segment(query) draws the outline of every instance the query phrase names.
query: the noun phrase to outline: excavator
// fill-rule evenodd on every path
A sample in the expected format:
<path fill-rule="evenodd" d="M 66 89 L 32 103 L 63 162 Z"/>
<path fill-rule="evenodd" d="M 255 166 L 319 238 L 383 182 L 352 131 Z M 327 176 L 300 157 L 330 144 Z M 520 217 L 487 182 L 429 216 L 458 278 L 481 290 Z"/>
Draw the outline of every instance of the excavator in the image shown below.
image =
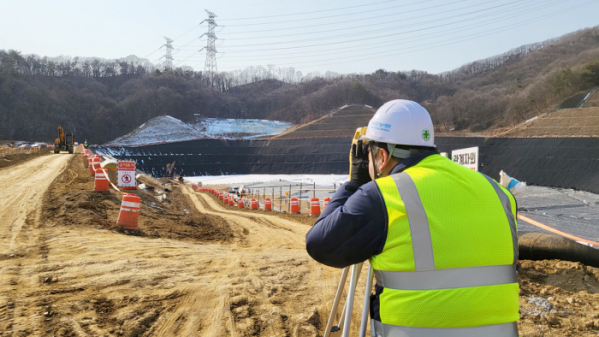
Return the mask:
<path fill-rule="evenodd" d="M 59 137 L 55 139 L 55 143 L 54 152 L 56 154 L 60 153 L 60 151 L 68 151 L 70 155 L 74 153 L 74 137 L 72 133 L 65 133 L 63 128 L 60 126 L 58 126 L 58 131 Z"/>

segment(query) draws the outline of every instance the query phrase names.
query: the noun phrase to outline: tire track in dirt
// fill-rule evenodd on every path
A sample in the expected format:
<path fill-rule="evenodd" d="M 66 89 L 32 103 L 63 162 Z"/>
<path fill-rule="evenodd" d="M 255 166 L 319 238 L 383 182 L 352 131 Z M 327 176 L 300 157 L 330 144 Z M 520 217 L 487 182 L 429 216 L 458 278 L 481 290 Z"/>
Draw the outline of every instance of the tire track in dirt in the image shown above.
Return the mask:
<path fill-rule="evenodd" d="M 218 215 L 246 229 L 248 233 L 247 238 L 248 242 L 247 245 L 259 248 L 264 247 L 294 249 L 305 249 L 305 235 L 309 229 L 308 226 L 268 215 L 231 211 L 225 209 L 210 197 L 201 193 L 197 195 L 190 187 L 186 186 L 183 191 L 185 195 L 189 196 L 191 200 L 198 210 L 203 213 Z"/>

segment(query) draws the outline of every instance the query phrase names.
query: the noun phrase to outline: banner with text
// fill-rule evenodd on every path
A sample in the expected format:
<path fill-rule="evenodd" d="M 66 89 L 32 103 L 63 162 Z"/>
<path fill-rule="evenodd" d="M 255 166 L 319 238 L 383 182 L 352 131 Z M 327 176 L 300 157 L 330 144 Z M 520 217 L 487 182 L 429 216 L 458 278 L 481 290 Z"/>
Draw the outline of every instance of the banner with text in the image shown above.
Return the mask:
<path fill-rule="evenodd" d="M 455 150 L 452 150 L 452 160 L 457 163 L 461 165 L 469 168 L 473 170 L 478 171 L 479 156 L 479 147 L 473 147 L 469 148 Z"/>

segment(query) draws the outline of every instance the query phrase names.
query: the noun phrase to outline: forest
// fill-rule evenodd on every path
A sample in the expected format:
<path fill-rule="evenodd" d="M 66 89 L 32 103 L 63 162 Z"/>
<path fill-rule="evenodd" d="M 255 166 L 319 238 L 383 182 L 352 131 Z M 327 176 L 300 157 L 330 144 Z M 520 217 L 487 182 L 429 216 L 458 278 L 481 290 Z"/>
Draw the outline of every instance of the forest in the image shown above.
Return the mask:
<path fill-rule="evenodd" d="M 58 125 L 75 134 L 77 140 L 100 144 L 127 133 L 149 119 L 161 115 L 168 115 L 189 122 L 199 117 L 271 119 L 300 123 L 309 122 L 342 105 L 353 103 L 367 104 L 376 108 L 391 99 L 403 98 L 419 102 L 429 110 L 438 131 L 484 132 L 513 125 L 539 114 L 557 108 L 564 99 L 599 84 L 599 26 L 565 35 L 561 37 L 517 48 L 500 55 L 469 63 L 447 73 L 433 74 L 417 70 L 405 71 L 380 69 L 370 74 L 312 73 L 305 75 L 293 68 L 264 67 L 260 66 L 208 76 L 188 68 L 160 69 L 146 60 L 133 56 L 117 60 L 93 58 L 53 58 L 25 55 L 13 50 L 0 50 L 0 139 L 39 141 L 52 141 Z"/>

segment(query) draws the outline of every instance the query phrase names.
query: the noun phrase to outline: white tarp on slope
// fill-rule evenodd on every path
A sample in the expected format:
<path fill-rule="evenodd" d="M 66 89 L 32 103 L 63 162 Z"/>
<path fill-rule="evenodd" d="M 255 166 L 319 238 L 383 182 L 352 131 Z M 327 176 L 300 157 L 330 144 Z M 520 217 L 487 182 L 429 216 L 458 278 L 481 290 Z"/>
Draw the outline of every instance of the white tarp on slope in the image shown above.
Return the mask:
<path fill-rule="evenodd" d="M 292 123 L 268 120 L 236 119 L 203 118 L 198 120 L 196 124 L 189 124 L 170 116 L 159 116 L 148 121 L 129 133 L 110 142 L 104 145 L 115 146 L 137 146 L 147 144 L 184 141 L 205 138 L 246 139 L 279 134 L 291 127 Z"/>

